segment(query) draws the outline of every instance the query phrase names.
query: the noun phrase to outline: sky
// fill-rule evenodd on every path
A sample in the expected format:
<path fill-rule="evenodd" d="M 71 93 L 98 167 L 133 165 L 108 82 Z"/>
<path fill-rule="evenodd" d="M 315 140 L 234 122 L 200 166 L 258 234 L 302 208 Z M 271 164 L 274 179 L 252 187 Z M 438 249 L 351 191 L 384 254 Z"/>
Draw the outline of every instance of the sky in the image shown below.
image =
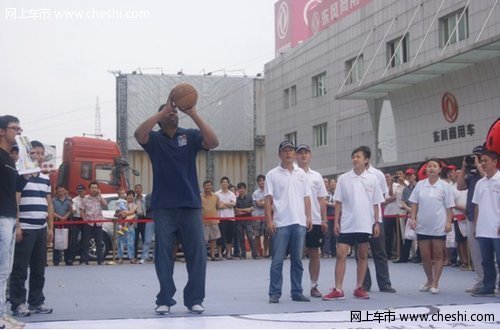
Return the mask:
<path fill-rule="evenodd" d="M 95 117 L 96 99 L 100 98 L 101 130 L 105 138 L 116 140 L 116 89 L 114 76 L 110 71 L 129 73 L 140 70 L 144 74 L 175 74 L 181 70 L 186 74 L 199 74 L 216 71 L 229 74 L 254 76 L 264 71 L 264 64 L 274 59 L 274 0 L 144 0 L 140 1 L 122 0 L 92 1 L 40 0 L 36 1 L 0 0 L 0 114 L 10 114 L 19 117 L 25 135 L 49 145 L 56 145 L 58 157 L 62 155 L 62 144 L 65 137 L 96 133 Z"/>

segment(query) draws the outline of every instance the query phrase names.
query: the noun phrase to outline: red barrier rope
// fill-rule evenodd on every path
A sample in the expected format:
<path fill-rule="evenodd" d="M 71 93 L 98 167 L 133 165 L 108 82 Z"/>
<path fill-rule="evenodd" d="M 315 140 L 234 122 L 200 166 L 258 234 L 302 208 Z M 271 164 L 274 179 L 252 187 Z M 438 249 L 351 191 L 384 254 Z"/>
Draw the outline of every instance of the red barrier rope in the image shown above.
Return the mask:
<path fill-rule="evenodd" d="M 54 225 L 58 226 L 69 225 L 89 224 L 100 223 L 110 223 L 115 222 L 119 224 L 128 223 L 144 223 L 153 222 L 153 219 L 136 219 L 132 220 L 120 219 L 104 219 L 100 220 L 76 220 L 54 221 Z M 265 220 L 264 216 L 237 216 L 233 217 L 203 217 L 202 220 L 205 221 L 218 221 L 223 220 L 238 221 L 249 220 L 253 221 L 260 220 Z M 400 219 L 409 218 L 409 215 L 387 215 L 383 218 L 396 219 Z M 453 220 L 461 221 L 466 219 L 465 215 L 461 214 L 457 214 L 453 216 Z M 327 219 L 329 221 L 334 221 L 334 216 L 328 216 Z"/>

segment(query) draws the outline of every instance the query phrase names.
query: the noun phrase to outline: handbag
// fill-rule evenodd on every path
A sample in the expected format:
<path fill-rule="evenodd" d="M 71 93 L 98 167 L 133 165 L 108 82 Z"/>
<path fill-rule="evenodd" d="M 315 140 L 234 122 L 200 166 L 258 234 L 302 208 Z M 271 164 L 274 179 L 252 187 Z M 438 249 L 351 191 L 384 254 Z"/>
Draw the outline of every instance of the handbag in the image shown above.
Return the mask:
<path fill-rule="evenodd" d="M 415 231 L 412 227 L 411 229 L 411 221 L 412 221 L 409 217 L 406 222 L 405 229 L 404 239 L 409 240 L 416 240 L 417 238 L 417 236 Z"/>
<path fill-rule="evenodd" d="M 54 250 L 66 250 L 68 247 L 68 237 L 69 231 L 68 233 L 68 228 L 55 228 L 54 233 Z"/>

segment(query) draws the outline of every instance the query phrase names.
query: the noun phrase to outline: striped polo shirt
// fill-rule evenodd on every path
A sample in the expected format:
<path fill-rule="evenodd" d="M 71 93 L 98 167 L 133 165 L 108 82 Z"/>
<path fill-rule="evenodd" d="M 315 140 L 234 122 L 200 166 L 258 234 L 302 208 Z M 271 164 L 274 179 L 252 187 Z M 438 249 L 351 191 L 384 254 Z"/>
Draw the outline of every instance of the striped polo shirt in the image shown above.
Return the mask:
<path fill-rule="evenodd" d="M 38 176 L 30 178 L 21 193 L 21 197 L 19 205 L 19 220 L 21 229 L 40 229 L 47 226 L 48 207 L 47 200 L 47 196 L 51 194 L 51 189 L 49 177 L 41 172 Z"/>

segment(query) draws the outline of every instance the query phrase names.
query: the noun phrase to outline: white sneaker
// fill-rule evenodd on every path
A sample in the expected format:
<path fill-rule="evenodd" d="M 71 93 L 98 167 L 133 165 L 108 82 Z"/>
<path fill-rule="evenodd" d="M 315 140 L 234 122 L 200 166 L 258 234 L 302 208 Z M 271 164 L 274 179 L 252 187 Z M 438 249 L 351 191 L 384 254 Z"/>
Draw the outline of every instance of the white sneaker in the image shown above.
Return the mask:
<path fill-rule="evenodd" d="M 200 314 L 201 314 L 205 311 L 204 307 L 200 304 L 195 304 L 194 306 L 188 307 L 189 311 L 193 313 Z"/>
<path fill-rule="evenodd" d="M 144 264 L 145 260 L 144 259 L 140 259 L 138 263 L 140 264 Z"/>
<path fill-rule="evenodd" d="M 29 310 L 27 305 L 25 304 L 19 304 L 16 309 L 13 311 L 13 315 L 15 316 L 22 317 L 30 316 L 30 310 Z"/>
<path fill-rule="evenodd" d="M 4 325 L 3 326 L 3 328 L 7 328 L 20 329 L 24 328 L 25 324 L 26 323 L 17 320 L 7 314 L 6 314 L 1 318 L 0 319 L 0 326 Z"/>
<path fill-rule="evenodd" d="M 440 292 L 438 288 L 434 287 L 431 287 L 429 290 L 430 293 L 433 294 L 438 294 Z"/>
<path fill-rule="evenodd" d="M 164 315 L 169 313 L 170 311 L 170 306 L 164 305 L 158 305 L 155 309 L 155 313 L 160 315 Z"/>

